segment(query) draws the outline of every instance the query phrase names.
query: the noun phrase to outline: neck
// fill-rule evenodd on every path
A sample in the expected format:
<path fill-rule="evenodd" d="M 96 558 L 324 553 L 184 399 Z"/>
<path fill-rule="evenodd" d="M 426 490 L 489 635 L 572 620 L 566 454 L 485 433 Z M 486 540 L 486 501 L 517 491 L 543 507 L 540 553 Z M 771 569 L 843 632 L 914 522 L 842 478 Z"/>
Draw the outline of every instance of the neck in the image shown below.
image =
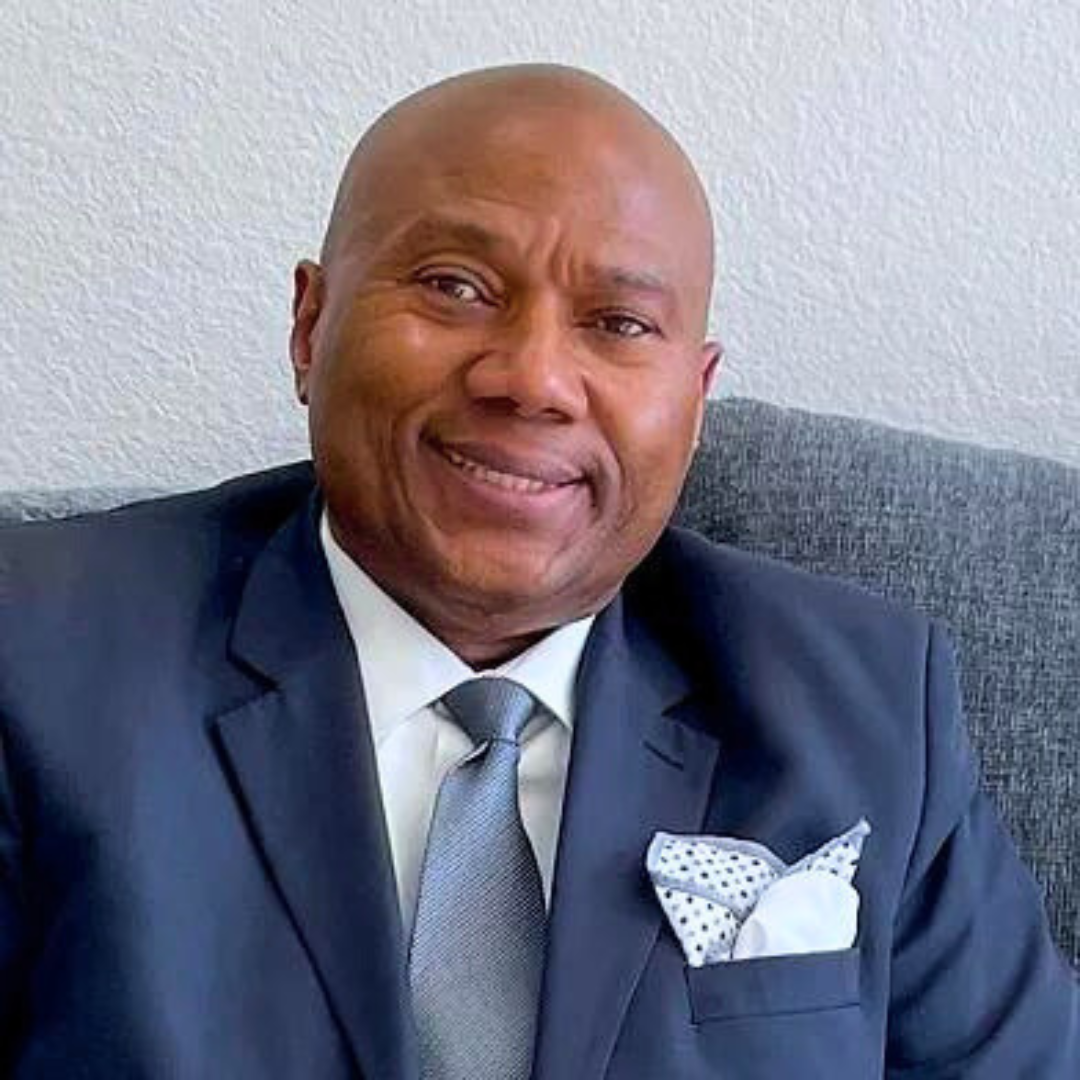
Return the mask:
<path fill-rule="evenodd" d="M 495 668 L 521 654 L 545 635 L 535 634 L 498 642 L 492 641 L 452 640 L 443 635 L 437 635 L 457 656 L 474 669 L 479 671 Z"/>
<path fill-rule="evenodd" d="M 480 609 L 452 610 L 416 603 L 412 597 L 390 588 L 380 580 L 379 585 L 405 610 L 469 666 L 477 670 L 494 668 L 518 656 L 559 626 L 572 620 L 556 620 L 553 624 L 538 627 L 510 621 L 503 615 L 493 616 Z"/>

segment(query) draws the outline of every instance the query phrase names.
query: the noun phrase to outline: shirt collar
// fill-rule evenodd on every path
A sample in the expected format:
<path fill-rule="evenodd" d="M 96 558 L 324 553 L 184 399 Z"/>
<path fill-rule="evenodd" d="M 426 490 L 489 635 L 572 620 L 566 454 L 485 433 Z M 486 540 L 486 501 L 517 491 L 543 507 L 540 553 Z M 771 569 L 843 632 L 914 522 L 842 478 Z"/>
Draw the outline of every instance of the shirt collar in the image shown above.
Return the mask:
<path fill-rule="evenodd" d="M 320 522 L 320 538 L 330 573 L 357 654 L 373 736 L 377 744 L 387 737 L 398 725 L 478 673 L 390 597 L 340 546 L 331 532 L 325 509 Z M 595 617 L 591 615 L 555 629 L 524 652 L 484 674 L 506 676 L 528 689 L 541 704 L 567 727 L 572 728 L 574 716 L 574 686 L 583 649 Z"/>

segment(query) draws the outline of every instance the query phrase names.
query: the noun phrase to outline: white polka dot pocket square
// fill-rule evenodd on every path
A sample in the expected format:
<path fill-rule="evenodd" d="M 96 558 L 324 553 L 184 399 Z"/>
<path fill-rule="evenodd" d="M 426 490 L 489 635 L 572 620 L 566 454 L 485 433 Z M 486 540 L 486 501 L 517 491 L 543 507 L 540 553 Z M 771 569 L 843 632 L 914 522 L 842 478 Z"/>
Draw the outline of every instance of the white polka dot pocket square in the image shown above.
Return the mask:
<path fill-rule="evenodd" d="M 864 841 L 872 829 L 864 818 L 854 826 L 789 867 L 764 845 L 736 838 L 709 836 L 686 836 L 657 832 L 648 849 L 646 863 L 655 891 L 690 966 L 771 956 L 839 950 L 853 946 L 856 937 L 859 897 L 852 884 Z"/>

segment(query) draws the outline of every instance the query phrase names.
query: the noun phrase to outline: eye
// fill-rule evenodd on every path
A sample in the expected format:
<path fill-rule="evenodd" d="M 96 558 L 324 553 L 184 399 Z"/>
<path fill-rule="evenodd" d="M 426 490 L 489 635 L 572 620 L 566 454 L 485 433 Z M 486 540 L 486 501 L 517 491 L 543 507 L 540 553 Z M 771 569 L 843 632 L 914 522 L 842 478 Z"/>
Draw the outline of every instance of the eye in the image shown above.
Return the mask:
<path fill-rule="evenodd" d="M 622 338 L 638 338 L 656 332 L 656 328 L 651 324 L 636 316 L 621 312 L 603 313 L 595 318 L 595 325 L 604 332 Z"/>
<path fill-rule="evenodd" d="M 438 271 L 419 275 L 417 279 L 423 286 L 438 292 L 449 299 L 464 304 L 486 303 L 488 299 L 480 286 L 465 276 L 445 271 Z"/>

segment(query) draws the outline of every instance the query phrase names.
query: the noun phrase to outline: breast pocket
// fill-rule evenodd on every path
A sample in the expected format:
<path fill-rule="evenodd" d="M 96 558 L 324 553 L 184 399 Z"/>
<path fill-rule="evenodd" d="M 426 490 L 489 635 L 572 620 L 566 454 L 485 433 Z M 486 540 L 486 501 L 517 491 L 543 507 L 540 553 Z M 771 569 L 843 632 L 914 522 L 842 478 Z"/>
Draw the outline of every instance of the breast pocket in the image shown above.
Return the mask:
<path fill-rule="evenodd" d="M 838 951 L 732 961 L 685 969 L 693 1021 L 698 1024 L 717 1020 L 812 1012 L 850 1007 L 860 1004 L 859 948 Z"/>

